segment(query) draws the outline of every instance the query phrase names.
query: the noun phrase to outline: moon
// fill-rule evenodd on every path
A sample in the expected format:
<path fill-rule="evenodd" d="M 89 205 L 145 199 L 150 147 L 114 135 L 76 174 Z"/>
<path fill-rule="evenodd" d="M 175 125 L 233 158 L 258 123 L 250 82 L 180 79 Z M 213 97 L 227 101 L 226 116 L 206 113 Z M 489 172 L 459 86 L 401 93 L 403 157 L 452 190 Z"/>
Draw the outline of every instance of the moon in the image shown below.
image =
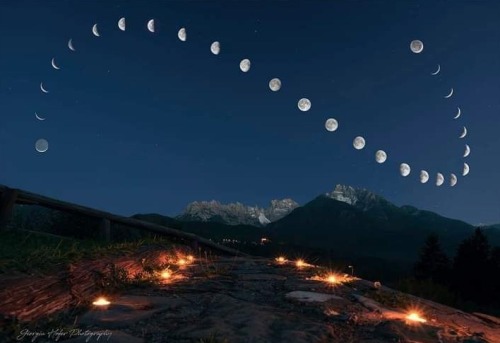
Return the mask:
<path fill-rule="evenodd" d="M 452 173 L 451 175 L 450 173 L 450 186 L 453 187 L 457 184 L 457 177 L 456 175 Z"/>
<path fill-rule="evenodd" d="M 155 21 L 156 20 L 152 19 L 148 21 L 147 25 L 147 29 L 152 33 L 156 32 L 155 31 Z"/>
<path fill-rule="evenodd" d="M 421 170 L 420 175 L 420 182 L 423 184 L 427 183 L 429 179 L 429 175 L 427 171 L 423 170 Z"/>
<path fill-rule="evenodd" d="M 212 53 L 212 54 L 217 55 L 220 53 L 220 43 L 218 41 L 214 41 L 211 45 L 210 50 Z"/>
<path fill-rule="evenodd" d="M 466 137 L 467 133 L 467 129 L 464 125 L 462 133 L 459 137 L 461 139 L 465 137 Z"/>
<path fill-rule="evenodd" d="M 68 48 L 72 51 L 76 51 L 76 49 L 75 49 L 73 44 L 72 39 L 69 39 L 68 44 Z"/>
<path fill-rule="evenodd" d="M 44 118 L 40 117 L 35 111 L 35 115 L 36 119 L 38 119 L 39 121 L 43 121 L 47 118 Z"/>
<path fill-rule="evenodd" d="M 457 113 L 455 117 L 454 118 L 454 119 L 458 119 L 461 115 L 461 111 L 460 107 L 457 107 Z"/>
<path fill-rule="evenodd" d="M 441 186 L 444 182 L 444 178 L 443 174 L 439 173 L 437 173 L 436 176 L 436 186 Z"/>
<path fill-rule="evenodd" d="M 181 28 L 178 32 L 178 36 L 179 40 L 183 41 L 183 42 L 187 40 L 187 33 L 185 28 Z"/>
<path fill-rule="evenodd" d="M 364 148 L 366 144 L 364 137 L 358 136 L 353 140 L 353 145 L 355 149 L 360 150 Z"/>
<path fill-rule="evenodd" d="M 438 63 L 438 67 L 436 71 L 431 73 L 431 75 L 437 75 L 440 71 L 441 69 L 439 64 Z"/>
<path fill-rule="evenodd" d="M 443 97 L 447 99 L 449 98 L 453 95 L 454 91 L 453 87 L 452 89 L 451 87 L 450 93 L 447 95 Z"/>
<path fill-rule="evenodd" d="M 328 118 L 325 123 L 325 127 L 327 131 L 332 132 L 336 131 L 338 128 L 338 122 L 337 120 L 333 118 Z"/>
<path fill-rule="evenodd" d="M 250 60 L 248 59 L 243 59 L 240 63 L 240 70 L 243 72 L 248 72 L 250 70 L 251 64 Z"/>
<path fill-rule="evenodd" d="M 375 155 L 375 158 L 376 162 L 381 164 L 385 162 L 387 159 L 387 154 L 382 150 L 378 150 Z"/>
<path fill-rule="evenodd" d="M 463 156 L 464 158 L 469 156 L 470 152 L 471 152 L 470 148 L 468 144 L 466 144 L 465 147 L 465 151 Z"/>
<path fill-rule="evenodd" d="M 121 17 L 123 18 L 119 19 L 118 23 L 118 27 L 121 31 L 125 31 L 126 29 L 126 19 L 125 17 Z"/>
<path fill-rule="evenodd" d="M 417 54 L 422 52 L 424 47 L 423 44 L 423 42 L 419 40 L 412 40 L 410 44 L 410 48 L 412 52 Z"/>
<path fill-rule="evenodd" d="M 43 83 L 42 81 L 40 84 L 40 88 L 42 92 L 47 94 L 48 93 L 50 92 L 44 88 Z"/>
<path fill-rule="evenodd" d="M 57 66 L 55 62 L 55 58 L 52 58 L 51 63 L 53 68 L 57 70 L 61 69 L 60 68 L 60 67 Z"/>
<path fill-rule="evenodd" d="M 305 112 L 310 110 L 311 106 L 312 105 L 310 100 L 306 98 L 303 98 L 298 101 L 298 106 L 299 110 Z"/>
<path fill-rule="evenodd" d="M 400 173 L 403 177 L 407 177 L 410 174 L 411 170 L 410 166 L 406 163 L 401 163 L 400 166 Z"/>
<path fill-rule="evenodd" d="M 35 148 L 37 152 L 43 153 L 47 151 L 48 149 L 48 142 L 47 140 L 42 138 L 43 139 L 38 139 L 35 144 Z"/>
<path fill-rule="evenodd" d="M 100 37 L 100 34 L 99 33 L 97 24 L 94 24 L 92 28 L 92 32 L 96 37 Z"/>
<path fill-rule="evenodd" d="M 465 164 L 464 162 L 463 171 L 462 175 L 465 176 L 469 174 L 470 169 L 468 164 L 466 163 Z"/>
<path fill-rule="evenodd" d="M 269 81 L 269 88 L 273 91 L 275 92 L 280 90 L 281 88 L 281 80 L 278 78 L 274 78 Z"/>

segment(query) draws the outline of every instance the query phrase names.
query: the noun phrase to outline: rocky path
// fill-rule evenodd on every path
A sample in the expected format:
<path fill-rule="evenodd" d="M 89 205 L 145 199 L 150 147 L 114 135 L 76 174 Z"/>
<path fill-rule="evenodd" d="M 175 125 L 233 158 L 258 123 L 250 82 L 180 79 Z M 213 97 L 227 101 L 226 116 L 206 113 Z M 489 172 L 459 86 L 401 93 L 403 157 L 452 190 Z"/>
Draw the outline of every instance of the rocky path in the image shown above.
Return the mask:
<path fill-rule="evenodd" d="M 196 263 L 181 270 L 174 279 L 161 285 L 135 289 L 113 299 L 107 308 L 94 308 L 78 318 L 76 324 L 77 330 L 71 332 L 62 330 L 37 337 L 36 342 L 53 342 L 57 340 L 68 342 L 122 342 L 126 343 L 153 342 L 295 342 L 299 343 L 324 342 L 362 342 L 366 343 L 399 342 L 445 343 L 458 342 L 500 342 L 500 325 L 496 318 L 471 315 L 441 305 L 404 295 L 384 287 L 375 288 L 371 282 L 359 280 L 332 285 L 327 282 L 309 279 L 316 275 L 322 275 L 320 269 L 313 267 L 298 268 L 294 263 L 279 263 L 267 259 L 249 258 L 221 258 L 209 263 Z M 414 307 L 418 308 L 427 321 L 423 323 L 409 321 L 406 317 L 408 313 L 407 305 L 400 308 L 390 307 L 375 300 L 405 298 Z M 33 336 L 18 337 L 17 341 L 32 341 Z"/>

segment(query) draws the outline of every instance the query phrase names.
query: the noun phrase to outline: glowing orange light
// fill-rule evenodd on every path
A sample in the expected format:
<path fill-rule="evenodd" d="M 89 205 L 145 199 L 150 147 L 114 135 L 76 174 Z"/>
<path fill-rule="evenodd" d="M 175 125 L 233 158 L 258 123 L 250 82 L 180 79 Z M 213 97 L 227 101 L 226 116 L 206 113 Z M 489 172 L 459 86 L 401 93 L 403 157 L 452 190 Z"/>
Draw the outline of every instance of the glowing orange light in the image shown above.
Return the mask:
<path fill-rule="evenodd" d="M 304 260 L 300 259 L 296 261 L 296 265 L 299 269 L 300 268 L 307 266 L 307 264 Z"/>
<path fill-rule="evenodd" d="M 285 263 L 287 261 L 285 257 L 284 256 L 280 256 L 275 259 L 278 263 Z"/>
<path fill-rule="evenodd" d="M 108 306 L 110 303 L 107 299 L 103 297 L 99 297 L 99 298 L 95 300 L 92 304 L 96 306 Z"/>
<path fill-rule="evenodd" d="M 168 270 L 163 270 L 160 274 L 161 278 L 166 279 L 170 279 L 172 275 L 172 273 Z"/>
<path fill-rule="evenodd" d="M 421 316 L 419 313 L 415 312 L 410 312 L 406 317 L 407 320 L 413 322 L 415 322 L 424 323 L 428 321 L 422 317 Z"/>
<path fill-rule="evenodd" d="M 188 255 L 186 258 L 191 262 L 195 261 L 194 260 L 194 256 L 192 255 Z"/>
<path fill-rule="evenodd" d="M 333 284 L 337 283 L 338 282 L 336 276 L 332 274 L 331 274 L 326 277 L 326 282 Z"/>
<path fill-rule="evenodd" d="M 182 258 L 178 260 L 177 264 L 183 266 L 181 265 L 186 265 L 187 263 L 188 262 L 184 259 Z"/>

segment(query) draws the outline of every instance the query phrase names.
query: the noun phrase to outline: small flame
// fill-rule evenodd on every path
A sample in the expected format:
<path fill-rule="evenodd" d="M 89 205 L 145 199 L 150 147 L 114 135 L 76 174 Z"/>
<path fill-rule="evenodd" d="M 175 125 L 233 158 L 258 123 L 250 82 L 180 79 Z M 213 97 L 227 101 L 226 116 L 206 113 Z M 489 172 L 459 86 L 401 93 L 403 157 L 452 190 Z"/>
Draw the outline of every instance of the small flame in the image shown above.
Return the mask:
<path fill-rule="evenodd" d="M 419 313 L 415 312 L 410 312 L 406 317 L 407 320 L 409 321 L 423 323 L 427 322 L 427 320 L 422 317 L 421 316 Z"/>
<path fill-rule="evenodd" d="M 100 297 L 94 301 L 93 304 L 93 305 L 98 306 L 106 306 L 110 304 L 110 303 L 107 299 L 103 297 Z"/>

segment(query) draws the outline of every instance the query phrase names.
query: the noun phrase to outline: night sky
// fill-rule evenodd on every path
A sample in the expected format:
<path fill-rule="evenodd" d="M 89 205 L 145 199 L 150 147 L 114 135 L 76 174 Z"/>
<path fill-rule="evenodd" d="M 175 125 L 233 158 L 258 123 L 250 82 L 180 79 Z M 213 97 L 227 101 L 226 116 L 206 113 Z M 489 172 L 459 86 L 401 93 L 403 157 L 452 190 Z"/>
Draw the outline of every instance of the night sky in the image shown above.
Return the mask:
<path fill-rule="evenodd" d="M 168 215 L 179 214 L 191 200 L 239 201 L 249 205 L 267 206 L 271 199 L 290 197 L 302 204 L 340 184 L 368 188 L 398 205 L 408 204 L 473 223 L 500 223 L 500 26 L 500 1 L 493 1 L 331 1 L 35 1 L 3 0 L 0 4 L 0 183 L 123 215 L 152 212 Z M 307 113 L 299 110 L 296 102 L 303 97 L 310 98 L 313 107 Z M 35 140 L 47 138 L 50 148 L 45 154 L 35 151 Z M 424 52 L 415 55 L 409 48 L 413 39 L 424 41 Z M 365 150 L 354 150 L 352 140 L 361 134 L 367 141 Z M 282 80 L 282 90 L 272 93 L 267 83 L 276 76 Z M 325 119 L 336 118 L 340 125 L 336 132 L 325 131 Z M 406 179 L 399 174 L 399 164 L 406 161 L 413 170 Z M 374 160 L 376 150 L 384 149 L 389 157 L 383 165 Z M 243 74 L 238 65 L 243 58 L 251 59 L 251 71 Z M 432 176 L 427 185 L 419 182 L 419 170 L 426 169 Z M 209 45 L 216 40 L 222 44 L 219 56 L 211 54 Z M 439 188 L 435 185 L 437 171 L 445 175 L 445 184 Z M 187 42 L 179 41 L 176 31 L 186 26 Z M 156 33 L 148 32 L 146 22 L 153 17 L 156 21 Z M 127 31 L 118 30 L 117 20 L 126 16 Z M 458 175 L 458 185 L 449 186 L 449 173 Z M 97 22 L 101 36 L 94 37 L 90 28 Z M 470 164 L 470 175 L 462 176 L 463 162 Z M 471 156 L 463 158 L 465 143 L 471 146 Z M 469 131 L 465 139 L 458 139 L 464 125 Z M 76 51 L 70 51 L 66 44 L 71 37 Z M 54 57 L 61 70 L 55 70 L 50 63 Z M 50 93 L 43 94 L 39 87 L 41 81 Z M 35 111 L 46 118 L 45 122 L 35 119 Z M 459 105 L 463 116 L 453 120 Z M 432 77 L 439 63 L 442 72 Z M 444 100 L 452 87 L 455 95 Z"/>

